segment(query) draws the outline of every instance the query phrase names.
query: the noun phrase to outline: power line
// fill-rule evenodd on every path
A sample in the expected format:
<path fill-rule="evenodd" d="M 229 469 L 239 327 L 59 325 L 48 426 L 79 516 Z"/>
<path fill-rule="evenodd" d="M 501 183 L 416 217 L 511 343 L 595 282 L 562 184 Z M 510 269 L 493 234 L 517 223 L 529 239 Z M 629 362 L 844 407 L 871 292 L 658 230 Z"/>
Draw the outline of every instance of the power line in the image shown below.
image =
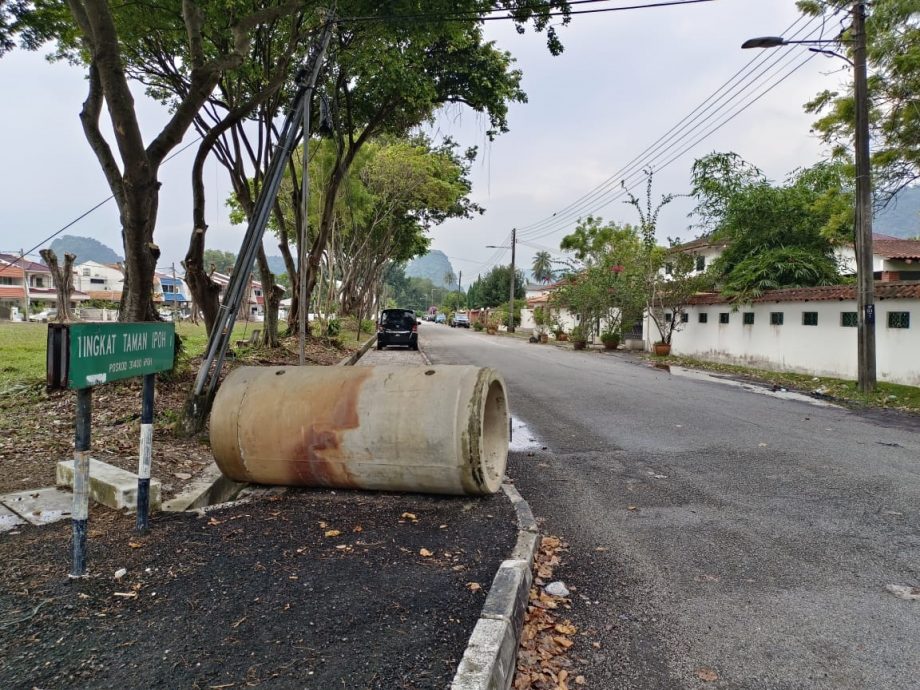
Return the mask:
<path fill-rule="evenodd" d="M 114 198 L 112 194 L 94 206 L 63 226 L 26 252 L 22 252 L 22 257 L 29 255 L 52 239 L 60 234 Z M 198 136 L 186 145 L 163 160 L 164 164 L 182 153 L 204 137 Z M 0 274 L 8 267 L 6 266 L 0 266 Z"/>
<path fill-rule="evenodd" d="M 389 21 L 441 21 L 445 22 L 462 21 L 521 21 L 513 15 L 493 16 L 483 16 L 483 14 L 501 12 L 506 10 L 502 8 L 481 12 L 449 13 L 436 13 L 405 15 L 392 15 L 344 17 L 337 19 L 335 23 L 347 23 Z M 648 9 L 713 2 L 715 0 L 663 0 L 663 1 L 622 6 L 581 10 L 565 10 L 540 14 L 539 18 L 561 16 L 566 17 L 585 14 L 594 14 L 644 9 Z M 547 9 L 556 6 L 548 3 L 540 5 L 521 6 L 507 11 L 512 11 L 516 9 Z M 605 0 L 573 0 L 568 4 L 579 4 L 589 2 L 599 2 Z"/>
<path fill-rule="evenodd" d="M 762 78 L 764 82 L 772 77 L 768 72 L 779 65 L 777 72 L 783 68 L 780 63 L 789 60 L 789 54 L 772 54 L 766 53 L 757 56 L 747 63 L 675 125 L 616 172 L 585 194 L 547 218 L 523 227 L 522 236 L 527 237 L 544 236 L 543 230 L 558 226 L 568 219 L 582 214 L 589 204 L 605 195 L 632 171 L 644 169 L 656 157 L 660 157 L 660 152 L 685 139 L 724 110 L 732 106 L 732 102 L 744 95 L 742 89 L 753 85 Z M 797 36 L 804 32 L 813 31 L 814 18 L 791 34 Z M 767 62 L 771 63 L 750 80 L 746 78 Z M 805 17 L 799 17 L 783 34 L 787 34 Z M 696 126 L 689 129 L 682 127 L 695 122 Z M 681 134 L 675 138 L 670 136 L 679 130 Z M 722 105 L 712 110 L 722 101 Z"/>
<path fill-rule="evenodd" d="M 733 120 L 764 96 L 771 91 L 806 64 L 816 57 L 815 54 L 809 54 L 778 79 L 726 117 L 722 121 L 715 125 L 663 163 L 657 164 L 656 170 L 664 169 L 677 160 L 695 146 L 700 143 L 713 133 Z M 602 201 L 598 198 L 598 204 L 592 207 L 587 213 L 594 213 L 604 208 L 615 201 L 625 197 L 628 190 L 621 190 Z M 539 239 L 558 232 L 564 225 L 552 227 L 532 236 L 533 239 Z M 641 173 L 634 173 L 630 179 L 634 178 Z"/>

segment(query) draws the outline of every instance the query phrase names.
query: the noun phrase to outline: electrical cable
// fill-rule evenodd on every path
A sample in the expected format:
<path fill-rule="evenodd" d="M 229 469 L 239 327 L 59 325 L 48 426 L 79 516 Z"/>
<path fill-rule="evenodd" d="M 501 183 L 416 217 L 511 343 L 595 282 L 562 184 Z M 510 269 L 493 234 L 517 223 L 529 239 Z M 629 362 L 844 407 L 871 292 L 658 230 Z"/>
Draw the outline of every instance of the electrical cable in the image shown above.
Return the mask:
<path fill-rule="evenodd" d="M 393 21 L 437 21 L 441 22 L 464 21 L 521 21 L 513 15 L 496 16 L 496 17 L 483 16 L 483 12 L 467 12 L 465 13 L 438 13 L 407 15 L 394 15 L 341 17 L 335 20 L 336 23 L 351 23 Z M 576 15 L 659 8 L 712 2 L 716 0 L 661 0 L 663 1 L 613 7 L 582 10 L 566 10 L 541 14 L 539 18 L 561 16 L 568 17 Z M 547 3 L 541 6 L 522 6 L 521 9 L 535 9 L 550 8 L 554 6 Z M 502 8 L 486 11 L 492 13 L 507 11 L 514 12 L 514 8 L 507 9 Z M 576 4 L 579 0 L 573 0 L 572 4 Z M 580 0 L 586 3 L 593 0 Z"/>
<path fill-rule="evenodd" d="M 663 163 L 657 164 L 656 170 L 664 169 L 680 158 L 686 153 L 713 133 L 733 120 L 768 93 L 817 56 L 810 53 L 773 83 L 757 94 L 746 103 L 742 104 L 737 110 L 726 117 Z M 594 213 L 604 208 L 613 202 L 627 195 L 628 189 L 614 194 L 591 208 L 588 213 Z M 565 226 L 561 225 L 557 227 L 552 227 L 534 235 L 530 239 L 541 239 L 557 232 Z"/>
<path fill-rule="evenodd" d="M 743 96 L 743 92 L 731 93 L 743 84 L 742 88 L 753 86 L 760 77 L 765 81 L 772 77 L 768 72 L 784 61 L 788 61 L 789 53 L 781 53 L 772 55 L 765 53 L 752 59 L 675 125 L 616 172 L 608 177 L 594 188 L 547 218 L 522 227 L 519 231 L 523 237 L 533 236 L 552 225 L 558 225 L 563 219 L 582 214 L 586 205 L 607 193 L 633 170 L 640 170 L 648 166 L 650 154 L 655 154 L 688 136 L 709 120 L 718 116 L 719 111 L 731 107 L 733 100 Z M 668 138 L 684 125 L 696 122 L 716 105 L 722 101 L 726 101 L 690 130 L 682 129 L 680 136 L 672 141 Z M 771 63 L 759 72 L 756 78 L 743 81 L 766 61 Z M 798 37 L 803 31 L 809 31 L 811 21 L 791 34 Z M 805 17 L 801 17 L 787 29 L 787 33 Z M 722 91 L 726 92 L 714 100 Z"/>

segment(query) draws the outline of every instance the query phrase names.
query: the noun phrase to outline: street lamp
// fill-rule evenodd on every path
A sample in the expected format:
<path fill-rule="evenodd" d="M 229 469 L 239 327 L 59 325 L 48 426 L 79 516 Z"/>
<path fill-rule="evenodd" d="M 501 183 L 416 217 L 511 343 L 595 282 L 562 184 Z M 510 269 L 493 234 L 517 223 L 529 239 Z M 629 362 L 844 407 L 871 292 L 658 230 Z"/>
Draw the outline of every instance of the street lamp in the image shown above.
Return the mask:
<path fill-rule="evenodd" d="M 514 306 L 515 284 L 515 258 L 516 236 L 516 230 L 513 227 L 511 237 L 511 246 L 486 245 L 486 248 L 504 249 L 511 248 L 510 292 L 509 303 L 508 328 L 508 333 L 514 333 Z"/>
<path fill-rule="evenodd" d="M 865 17 L 866 13 L 866 2 L 856 0 L 853 4 L 853 60 L 825 48 L 811 47 L 811 51 L 841 57 L 854 67 L 855 131 L 854 143 L 856 170 L 855 245 L 857 269 L 857 296 L 858 318 L 857 324 L 858 354 L 858 389 L 864 393 L 871 393 L 876 388 L 876 357 L 875 314 L 871 185 L 869 126 L 869 105 L 867 81 Z M 819 46 L 835 41 L 813 40 L 787 40 L 781 37 L 767 36 L 746 40 L 741 48 L 771 48 L 794 44 Z"/>

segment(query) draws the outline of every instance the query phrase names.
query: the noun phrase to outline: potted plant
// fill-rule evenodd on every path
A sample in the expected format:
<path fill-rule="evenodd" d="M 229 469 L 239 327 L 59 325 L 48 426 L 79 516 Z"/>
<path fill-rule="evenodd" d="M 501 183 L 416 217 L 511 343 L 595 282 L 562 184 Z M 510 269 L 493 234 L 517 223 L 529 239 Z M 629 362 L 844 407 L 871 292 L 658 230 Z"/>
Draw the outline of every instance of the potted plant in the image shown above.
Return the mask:
<path fill-rule="evenodd" d="M 667 356 L 670 354 L 671 346 L 670 344 L 663 341 L 658 341 L 653 344 L 654 354 L 657 356 Z"/>
<path fill-rule="evenodd" d="M 606 350 L 615 350 L 619 346 L 620 338 L 620 334 L 613 330 L 605 330 L 600 337 Z"/>
<path fill-rule="evenodd" d="M 575 350 L 582 350 L 586 348 L 587 342 L 587 331 L 583 325 L 579 324 L 572 329 L 571 337 L 573 344 Z"/>

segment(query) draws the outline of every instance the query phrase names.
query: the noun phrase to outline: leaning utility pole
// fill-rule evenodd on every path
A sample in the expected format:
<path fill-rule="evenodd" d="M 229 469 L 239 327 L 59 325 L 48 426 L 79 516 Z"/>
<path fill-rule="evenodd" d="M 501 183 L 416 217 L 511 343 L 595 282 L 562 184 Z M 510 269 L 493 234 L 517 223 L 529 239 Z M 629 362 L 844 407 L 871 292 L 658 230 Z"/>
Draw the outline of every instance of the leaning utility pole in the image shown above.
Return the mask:
<path fill-rule="evenodd" d="M 310 115 L 312 96 L 323 58 L 331 37 L 331 22 L 327 21 L 318 52 L 314 59 L 304 95 L 305 105 L 303 110 L 302 135 L 301 227 L 299 229 L 299 246 L 298 269 L 299 286 L 298 307 L 299 365 L 305 366 L 305 346 L 307 315 L 307 269 L 306 260 L 309 253 L 307 248 L 309 219 L 309 159 Z M 360 332 L 360 315 L 359 317 L 359 334 Z"/>
<path fill-rule="evenodd" d="M 511 238 L 511 253 L 510 276 L 510 290 L 509 305 L 508 328 L 508 333 L 513 333 L 515 329 L 514 326 L 514 310 L 515 288 L 515 259 L 516 237 L 516 229 L 513 228 Z"/>
<path fill-rule="evenodd" d="M 876 386 L 876 364 L 875 311 L 872 218 L 872 197 L 869 126 L 869 98 L 867 80 L 867 44 L 865 18 L 866 2 L 858 1 L 853 4 L 854 74 L 854 91 L 856 114 L 855 135 L 856 191 L 855 248 L 857 265 L 858 349 L 858 388 L 863 393 L 872 393 Z"/>

